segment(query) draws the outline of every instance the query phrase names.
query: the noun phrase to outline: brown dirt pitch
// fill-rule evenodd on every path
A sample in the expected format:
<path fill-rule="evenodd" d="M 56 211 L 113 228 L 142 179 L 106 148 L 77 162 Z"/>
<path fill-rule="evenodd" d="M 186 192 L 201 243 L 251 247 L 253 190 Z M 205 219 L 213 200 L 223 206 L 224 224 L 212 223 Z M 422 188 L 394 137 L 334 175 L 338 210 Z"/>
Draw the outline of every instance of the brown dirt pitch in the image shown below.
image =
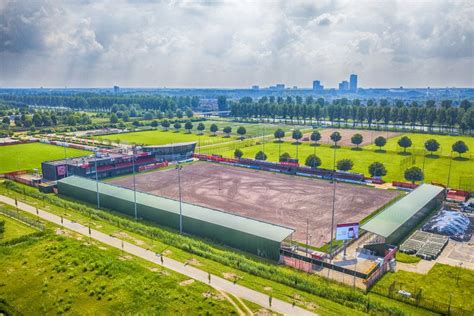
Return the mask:
<path fill-rule="evenodd" d="M 307 222 L 312 245 L 319 247 L 330 240 L 330 234 L 333 188 L 333 184 L 327 181 L 229 166 L 211 163 L 199 162 L 183 166 L 181 174 L 182 199 L 186 202 L 217 209 L 265 221 L 290 227 L 296 229 L 293 239 L 306 243 Z M 398 192 L 377 189 L 343 183 L 336 184 L 335 223 L 357 222 L 397 196 Z M 137 190 L 178 200 L 178 175 L 175 169 L 166 170 L 140 174 L 136 175 L 136 182 Z M 109 183 L 131 188 L 133 187 L 133 177 L 112 179 Z"/>
<path fill-rule="evenodd" d="M 361 134 L 363 137 L 363 142 L 358 146 L 363 146 L 367 145 L 372 144 L 377 137 L 382 136 L 388 139 L 396 136 L 401 135 L 401 133 L 393 132 L 382 131 L 368 130 L 344 129 L 330 128 L 326 128 L 321 130 L 320 129 L 321 139 L 318 143 L 327 144 L 334 144 L 330 137 L 333 132 L 338 131 L 341 135 L 341 139 L 338 143 L 338 145 L 343 146 L 356 146 L 351 143 L 351 137 L 355 134 Z M 305 133 L 302 137 L 310 139 L 311 133 Z M 284 140 L 291 141 L 295 141 L 290 136 Z"/>

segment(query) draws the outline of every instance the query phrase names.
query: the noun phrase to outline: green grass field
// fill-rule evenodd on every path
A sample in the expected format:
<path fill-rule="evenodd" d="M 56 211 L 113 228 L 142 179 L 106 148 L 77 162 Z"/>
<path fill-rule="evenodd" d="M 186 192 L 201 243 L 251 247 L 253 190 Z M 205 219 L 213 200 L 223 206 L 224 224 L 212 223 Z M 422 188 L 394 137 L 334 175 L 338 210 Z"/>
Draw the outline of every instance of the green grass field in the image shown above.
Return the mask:
<path fill-rule="evenodd" d="M 103 139 L 107 139 L 115 142 L 119 139 L 121 143 L 131 143 L 151 145 L 157 145 L 172 144 L 174 143 L 200 141 L 202 146 L 235 140 L 234 136 L 227 138 L 220 135 L 215 136 L 205 135 L 200 136 L 195 133 L 187 133 L 182 130 L 178 132 L 172 131 L 153 130 L 149 131 L 145 131 L 99 136 L 95 138 Z"/>
<path fill-rule="evenodd" d="M 343 159 L 351 159 L 354 163 L 353 171 L 362 173 L 369 177 L 368 166 L 372 163 L 378 161 L 383 163 L 386 167 L 388 174 L 382 178 L 386 181 L 400 180 L 404 181 L 405 161 L 410 161 L 409 167 L 411 167 L 411 156 L 404 156 L 397 153 L 390 152 L 380 153 L 373 150 L 365 149 L 358 151 L 353 150 L 350 148 L 343 147 L 336 150 L 336 161 Z M 447 157 L 431 158 L 422 156 L 416 156 L 415 165 L 421 168 L 425 165 L 425 178 L 427 182 L 447 183 L 448 178 L 449 166 L 451 164 L 450 186 L 455 187 L 464 186 L 460 183 L 461 177 L 474 176 L 474 160 L 452 160 Z M 269 161 L 277 162 L 280 153 L 288 152 L 292 157 L 296 157 L 296 152 L 298 149 L 298 157 L 303 165 L 307 156 L 314 153 L 322 159 L 322 168 L 332 169 L 334 150 L 330 147 L 325 145 L 319 146 L 312 146 L 306 142 L 297 146 L 288 142 L 281 143 L 281 149 L 279 149 L 280 144 L 272 142 L 264 145 L 264 149 Z M 244 152 L 244 157 L 251 158 L 255 158 L 255 155 L 258 151 L 263 150 L 263 145 L 257 145 L 240 149 Z M 233 157 L 234 151 L 228 149 L 217 153 L 222 154 L 227 157 Z"/>
<path fill-rule="evenodd" d="M 224 127 L 230 126 L 234 135 L 236 135 L 236 132 L 239 126 L 242 126 L 246 128 L 246 135 L 254 137 L 256 136 L 267 135 L 273 134 L 279 127 L 287 133 L 296 127 L 295 126 L 282 124 L 260 123 L 246 123 L 236 122 L 229 120 L 207 120 L 202 122 L 206 125 L 206 131 L 209 131 L 209 129 L 212 124 L 216 124 L 221 132 Z M 194 123 L 194 128 L 196 128 L 198 123 Z"/>
<path fill-rule="evenodd" d="M 33 228 L 24 224 L 21 222 L 11 218 L 2 214 L 0 214 L 0 221 L 5 221 L 5 230 L 3 234 L 0 234 L 0 242 L 3 242 L 36 232 L 37 231 Z"/>
<path fill-rule="evenodd" d="M 115 314 L 119 311 L 123 314 L 175 314 L 186 315 L 207 313 L 224 315 L 235 314 L 235 309 L 214 290 L 207 285 L 196 281 L 188 285 L 180 283 L 188 278 L 171 271 L 122 253 L 118 250 L 80 240 L 78 235 L 58 236 L 51 232 L 41 238 L 31 242 L 24 242 L 12 247 L 0 247 L 0 255 L 2 259 L 2 269 L 0 269 L 0 296 L 19 314 L 29 315 L 38 314 L 61 314 L 65 313 L 98 315 Z M 206 296 L 209 291 L 210 297 Z"/>
<path fill-rule="evenodd" d="M 437 263 L 426 275 L 403 271 L 399 271 L 395 273 L 386 273 L 371 291 L 383 295 L 388 295 L 389 287 L 395 283 L 393 292 L 396 297 L 399 288 L 414 294 L 421 289 L 421 297 L 420 306 L 427 305 L 431 302 L 435 302 L 442 306 L 448 307 L 450 299 L 452 307 L 458 307 L 470 312 L 474 312 L 474 301 L 471 299 L 474 294 L 474 288 L 472 285 L 474 281 L 474 271 L 467 269 L 440 264 Z"/>
<path fill-rule="evenodd" d="M 65 157 L 65 151 L 63 147 L 39 143 L 31 143 L 27 144 L 0 146 L 0 173 L 10 172 L 18 170 L 29 170 L 35 168 L 41 168 L 41 162 L 49 160 L 61 159 Z M 76 157 L 90 154 L 90 152 L 71 148 L 67 148 L 66 153 L 67 157 Z"/>
<path fill-rule="evenodd" d="M 387 140 L 387 144 L 383 148 L 384 150 L 391 151 L 403 151 L 403 148 L 400 148 L 397 143 L 400 138 L 404 136 L 409 137 L 412 141 L 412 147 L 406 150 L 411 152 L 414 148 L 417 151 L 424 150 L 424 144 L 426 140 L 433 139 L 437 140 L 440 144 L 440 149 L 435 154 L 446 156 L 450 156 L 451 154 L 452 146 L 455 142 L 460 140 L 464 141 L 469 148 L 469 151 L 464 155 L 474 157 L 474 137 L 464 136 L 450 136 L 440 135 L 424 134 L 409 133 L 391 138 Z M 374 145 L 368 145 L 363 148 L 372 149 L 378 149 L 378 147 Z M 457 156 L 457 153 L 453 153 L 453 156 Z"/>

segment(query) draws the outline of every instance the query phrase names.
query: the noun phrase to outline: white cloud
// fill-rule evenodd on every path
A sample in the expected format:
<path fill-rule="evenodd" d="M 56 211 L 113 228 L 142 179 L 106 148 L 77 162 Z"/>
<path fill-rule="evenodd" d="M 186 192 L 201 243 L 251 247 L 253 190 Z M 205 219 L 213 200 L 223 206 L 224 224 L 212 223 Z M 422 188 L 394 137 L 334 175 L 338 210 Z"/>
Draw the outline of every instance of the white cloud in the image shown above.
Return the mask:
<path fill-rule="evenodd" d="M 326 86 L 334 86 L 352 72 L 358 72 L 362 86 L 472 86 L 474 16 L 474 7 L 471 1 L 416 2 L 408 1 L 287 1 L 275 2 L 207 1 L 175 1 L 161 2 L 141 0 L 68 1 L 28 0 L 3 2 L 0 6 L 0 86 L 109 86 L 116 84 L 127 86 L 173 86 L 240 87 L 255 84 L 266 85 L 282 82 L 290 85 L 309 86 L 313 79 L 321 79 Z"/>

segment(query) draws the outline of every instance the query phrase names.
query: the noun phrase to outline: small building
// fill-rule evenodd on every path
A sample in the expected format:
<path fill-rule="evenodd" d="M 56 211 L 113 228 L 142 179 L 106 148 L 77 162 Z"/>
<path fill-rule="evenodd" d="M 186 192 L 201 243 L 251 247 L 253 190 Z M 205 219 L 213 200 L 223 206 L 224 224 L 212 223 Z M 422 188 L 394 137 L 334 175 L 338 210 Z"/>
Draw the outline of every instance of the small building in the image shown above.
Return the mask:
<path fill-rule="evenodd" d="M 257 220 L 217 210 L 186 203 L 181 203 L 182 209 L 182 225 L 184 233 L 210 239 L 231 247 L 245 251 L 262 257 L 278 261 L 280 257 L 281 242 L 287 238 L 293 233 L 294 229 Z M 57 185 L 59 193 L 85 202 L 97 204 L 97 187 L 99 192 L 100 207 L 134 217 L 134 191 L 125 188 L 75 176 L 71 176 L 58 181 Z M 136 191 L 137 217 L 145 220 L 178 230 L 179 226 L 180 202 L 170 199 Z"/>
<path fill-rule="evenodd" d="M 137 172 L 140 166 L 166 161 L 177 161 L 191 158 L 195 150 L 196 142 L 188 142 L 157 146 L 145 146 L 135 153 L 135 162 L 132 154 L 105 153 L 98 152 L 87 156 L 42 162 L 42 172 L 44 181 L 55 181 L 73 175 L 91 178 L 95 178 L 97 173 L 97 177 L 101 179 L 132 173 L 134 165 Z"/>
<path fill-rule="evenodd" d="M 397 245 L 402 241 L 430 214 L 439 209 L 445 197 L 445 189 L 439 186 L 428 184 L 423 184 L 399 200 L 383 210 L 367 222 L 361 226 L 361 229 L 371 234 L 373 238 L 368 238 L 369 242 L 363 247 L 374 250 L 379 245 L 389 244 L 392 245 Z"/>

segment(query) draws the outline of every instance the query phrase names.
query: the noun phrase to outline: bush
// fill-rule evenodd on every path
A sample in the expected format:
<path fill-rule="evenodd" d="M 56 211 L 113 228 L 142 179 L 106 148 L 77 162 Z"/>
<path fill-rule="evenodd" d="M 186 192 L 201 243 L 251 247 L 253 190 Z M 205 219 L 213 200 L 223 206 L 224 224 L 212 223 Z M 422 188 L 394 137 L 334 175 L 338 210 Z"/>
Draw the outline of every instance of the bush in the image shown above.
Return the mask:
<path fill-rule="evenodd" d="M 2 220 L 0 222 L 0 235 L 4 233 L 5 229 L 5 222 L 6 221 Z"/>

